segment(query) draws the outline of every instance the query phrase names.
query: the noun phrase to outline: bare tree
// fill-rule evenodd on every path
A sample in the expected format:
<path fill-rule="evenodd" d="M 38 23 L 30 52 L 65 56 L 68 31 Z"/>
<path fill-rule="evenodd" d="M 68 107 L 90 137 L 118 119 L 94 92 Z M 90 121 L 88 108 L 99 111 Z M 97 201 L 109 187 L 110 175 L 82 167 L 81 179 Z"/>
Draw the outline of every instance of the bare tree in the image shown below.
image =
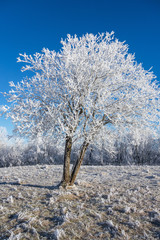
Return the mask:
<path fill-rule="evenodd" d="M 54 136 L 57 140 L 65 139 L 64 164 L 62 186 L 73 185 L 83 160 L 86 151 L 90 143 L 95 141 L 97 142 L 105 135 L 110 142 L 113 133 L 118 136 L 120 132 L 132 130 L 139 125 L 143 125 L 157 130 L 158 126 L 159 116 L 158 108 L 159 94 L 158 87 L 154 81 L 155 77 L 153 73 L 149 71 L 145 71 L 142 66 L 135 61 L 134 55 L 128 53 L 128 47 L 125 43 L 115 39 L 113 32 L 98 35 L 88 34 L 81 37 L 73 36 L 68 35 L 66 40 L 62 40 L 62 49 L 58 52 L 43 49 L 41 53 L 37 53 L 33 55 L 20 54 L 18 61 L 26 64 L 21 71 L 31 70 L 34 74 L 31 78 L 27 78 L 16 84 L 10 81 L 11 91 L 5 94 L 8 100 L 11 104 L 3 108 L 6 113 L 13 121 L 15 125 L 15 131 L 22 135 L 33 137 L 39 135 Z M 76 142 L 81 145 L 78 157 L 70 173 L 70 160 L 73 143 Z"/>

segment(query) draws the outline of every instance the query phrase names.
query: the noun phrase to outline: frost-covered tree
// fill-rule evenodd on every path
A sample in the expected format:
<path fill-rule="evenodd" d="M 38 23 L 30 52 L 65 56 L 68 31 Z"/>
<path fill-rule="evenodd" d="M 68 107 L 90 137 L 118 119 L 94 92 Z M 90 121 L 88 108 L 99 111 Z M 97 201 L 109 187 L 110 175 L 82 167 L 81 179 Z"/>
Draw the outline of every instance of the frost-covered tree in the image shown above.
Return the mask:
<path fill-rule="evenodd" d="M 142 66 L 135 61 L 134 55 L 128 53 L 128 46 L 124 43 L 114 38 L 114 33 L 97 34 L 99 35 L 87 34 L 81 37 L 73 36 L 68 35 L 66 40 L 61 41 L 62 47 L 59 52 L 51 51 L 43 48 L 42 53 L 37 53 L 33 55 L 20 54 L 18 61 L 26 64 L 22 69 L 22 71 L 30 70 L 34 73 L 32 77 L 26 78 L 16 85 L 10 81 L 11 91 L 5 94 L 8 100 L 11 104 L 4 108 L 8 117 L 10 117 L 15 125 L 15 131 L 22 135 L 31 137 L 42 136 L 54 136 L 58 140 L 65 139 L 64 165 L 62 185 L 73 185 L 87 149 L 90 143 L 98 142 L 103 136 L 107 136 L 107 140 L 112 140 L 112 134 L 117 135 L 124 131 L 128 132 L 138 126 L 142 125 L 156 129 L 158 128 L 159 114 L 158 109 L 159 93 L 154 74 L 150 71 L 146 71 Z M 70 159 L 72 147 L 75 142 L 81 145 L 78 157 L 70 173 Z"/>

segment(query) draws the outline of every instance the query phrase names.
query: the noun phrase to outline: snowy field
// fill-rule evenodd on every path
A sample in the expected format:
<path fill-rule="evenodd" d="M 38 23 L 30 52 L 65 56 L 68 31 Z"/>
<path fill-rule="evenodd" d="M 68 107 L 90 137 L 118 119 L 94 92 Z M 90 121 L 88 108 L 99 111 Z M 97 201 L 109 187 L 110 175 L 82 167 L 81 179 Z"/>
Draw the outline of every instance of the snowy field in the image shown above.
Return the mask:
<path fill-rule="evenodd" d="M 127 166 L 123 167 L 111 166 L 82 166 L 76 182 L 73 188 L 65 190 L 57 187 L 61 179 L 62 171 L 62 166 L 36 165 L 38 166 L 29 166 L 5 168 L 0 168 L 0 240 L 4 239 L 15 240 L 61 239 L 72 240 L 76 239 L 91 240 L 101 239 L 105 240 L 110 239 L 138 240 L 143 239 L 160 239 L 160 166 Z"/>

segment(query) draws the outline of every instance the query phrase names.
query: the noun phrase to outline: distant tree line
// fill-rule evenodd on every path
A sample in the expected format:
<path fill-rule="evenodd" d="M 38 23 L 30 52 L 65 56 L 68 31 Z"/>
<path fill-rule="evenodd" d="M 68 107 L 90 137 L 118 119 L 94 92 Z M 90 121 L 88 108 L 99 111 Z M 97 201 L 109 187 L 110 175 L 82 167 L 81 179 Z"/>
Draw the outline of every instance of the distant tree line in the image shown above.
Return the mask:
<path fill-rule="evenodd" d="M 156 139 L 156 140 L 151 137 L 148 137 L 138 140 L 132 135 L 118 139 L 117 139 L 112 143 L 105 144 L 102 140 L 102 145 L 92 145 L 87 149 L 86 154 L 84 158 L 83 164 L 88 165 L 127 165 L 131 164 L 140 165 L 160 165 L 160 139 Z M 55 142 L 50 139 L 44 139 L 38 138 L 28 142 L 23 140 L 19 138 L 12 140 L 6 141 L 6 137 L 2 136 L 5 141 L 0 141 L 0 167 L 19 166 L 27 165 L 46 164 L 63 164 L 64 158 L 64 143 L 60 144 Z M 78 156 L 78 146 L 75 145 L 72 152 L 71 157 L 71 163 L 73 163 Z"/>

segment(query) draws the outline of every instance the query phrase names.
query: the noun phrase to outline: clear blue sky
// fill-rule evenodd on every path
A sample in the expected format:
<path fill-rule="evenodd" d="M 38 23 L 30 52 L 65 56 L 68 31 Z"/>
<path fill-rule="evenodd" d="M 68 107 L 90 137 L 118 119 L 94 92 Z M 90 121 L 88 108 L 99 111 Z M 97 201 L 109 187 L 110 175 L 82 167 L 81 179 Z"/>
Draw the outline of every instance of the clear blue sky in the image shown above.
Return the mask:
<path fill-rule="evenodd" d="M 43 47 L 49 48 L 51 50 L 59 50 L 61 46 L 60 43 L 61 38 L 65 38 L 68 33 L 80 36 L 88 32 L 95 34 L 108 31 L 109 32 L 114 31 L 117 39 L 124 41 L 129 45 L 130 52 L 135 53 L 137 62 L 142 62 L 145 69 L 153 67 L 153 71 L 160 81 L 160 0 L 13 0 L 0 0 L 0 86 L 0 92 L 9 91 L 9 81 L 19 82 L 28 72 L 21 73 L 21 64 L 16 62 L 19 53 L 33 54 L 36 52 L 40 52 Z M 13 126 L 10 121 L 0 117 L 0 126 L 5 126 L 10 134 Z M 6 104 L 4 97 L 0 94 L 0 105 Z"/>

